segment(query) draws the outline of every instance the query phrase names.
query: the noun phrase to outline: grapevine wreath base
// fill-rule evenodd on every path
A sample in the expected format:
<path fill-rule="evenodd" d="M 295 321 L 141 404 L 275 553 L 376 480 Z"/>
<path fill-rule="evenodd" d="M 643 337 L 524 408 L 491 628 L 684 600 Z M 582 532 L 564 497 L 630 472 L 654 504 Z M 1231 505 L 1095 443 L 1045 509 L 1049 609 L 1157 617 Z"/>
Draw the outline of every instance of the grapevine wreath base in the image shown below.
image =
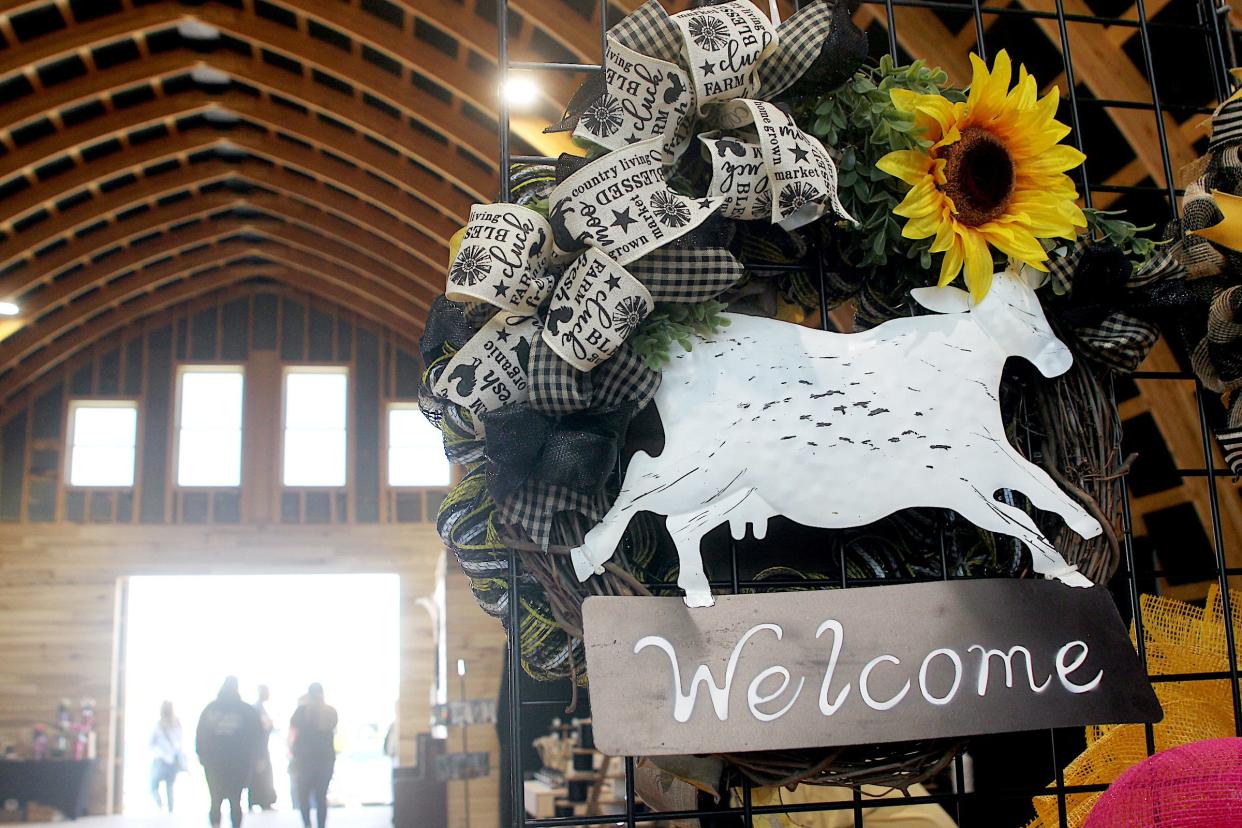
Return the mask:
<path fill-rule="evenodd" d="M 602 573 L 579 581 L 569 556 L 613 504 L 628 457 L 640 449 L 658 456 L 664 437 L 652 401 L 670 352 L 722 329 L 724 310 L 859 330 L 917 312 L 908 291 L 937 281 L 946 284 L 962 274 L 976 301 L 986 294 L 993 269 L 1027 265 L 1051 273 L 1039 296 L 1051 326 L 1076 356 L 1070 372 L 1048 381 L 1015 360 L 1008 367 L 999 400 L 1011 443 L 1081 502 L 1104 527 L 1103 535 L 1085 541 L 1047 514 L 1035 518 L 1068 562 L 1094 582 L 1106 582 L 1117 568 L 1123 458 L 1112 376 L 1133 371 L 1159 336 L 1157 327 L 1197 307 L 1174 243 L 1161 247 L 1115 215 L 1080 211 L 1067 171 L 1082 155 L 1058 142 L 1070 131 L 1055 121 L 1056 93 L 1036 102 L 1036 82 L 1021 68 L 1014 87 L 1008 55 L 999 54 L 992 72 L 978 60 L 970 92 L 951 89 L 943 72 L 923 65 L 863 64 L 866 44 L 843 2 L 814 2 L 783 23 L 768 21 L 748 0 L 735 0 L 669 16 L 651 0 L 610 30 L 604 71 L 582 86 L 556 129 L 572 131 L 587 155 L 510 169 L 512 204 L 478 205 L 452 247 L 446 295 L 433 302 L 421 347 L 425 367 L 420 396 L 425 415 L 442 429 L 447 457 L 467 470 L 438 513 L 440 536 L 459 561 L 483 610 L 508 623 L 510 598 L 518 595 L 521 667 L 536 680 L 570 679 L 575 690 L 588 685 L 582 646 L 582 600 L 591 595 L 677 595 L 677 555 L 662 520 L 646 512 L 634 517 Z M 1031 559 L 1014 540 L 997 538 L 942 509 L 908 509 L 867 526 L 828 532 L 774 518 L 764 541 L 712 532 L 702 542 L 706 571 L 715 582 L 743 581 L 751 589 L 791 590 L 936 579 L 1030 575 Z M 744 775 L 759 785 L 827 784 L 907 787 L 944 769 L 962 745 L 955 739 L 841 748 L 725 754 L 725 780 Z M 1038 193 L 984 191 L 992 203 L 969 204 L 972 146 L 994 153 L 1006 140 L 1016 148 L 1008 160 L 1044 166 L 1021 179 L 1039 181 Z M 969 222 L 1005 209 L 1025 236 L 990 235 Z M 1024 129 L 992 134 L 971 119 L 987 111 Z M 511 556 L 520 558 L 520 590 L 511 592 L 505 578 Z M 925 212 L 945 192 L 957 193 L 961 205 Z M 966 141 L 932 140 L 952 120 Z M 720 64 L 716 51 L 734 49 L 743 59 Z"/>

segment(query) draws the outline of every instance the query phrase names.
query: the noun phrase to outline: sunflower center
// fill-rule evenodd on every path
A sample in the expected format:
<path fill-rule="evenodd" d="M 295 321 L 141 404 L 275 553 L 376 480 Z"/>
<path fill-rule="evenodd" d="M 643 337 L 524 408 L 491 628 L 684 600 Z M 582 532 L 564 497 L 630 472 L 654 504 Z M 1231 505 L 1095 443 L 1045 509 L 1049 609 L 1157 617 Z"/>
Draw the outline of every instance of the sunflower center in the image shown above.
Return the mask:
<path fill-rule="evenodd" d="M 946 159 L 945 175 L 947 180 L 944 190 L 957 207 L 957 219 L 968 226 L 979 226 L 1003 214 L 1013 192 L 1014 178 L 1014 164 L 1004 144 L 993 133 L 978 127 L 969 127 L 963 131 L 960 140 L 946 148 L 942 156 Z"/>

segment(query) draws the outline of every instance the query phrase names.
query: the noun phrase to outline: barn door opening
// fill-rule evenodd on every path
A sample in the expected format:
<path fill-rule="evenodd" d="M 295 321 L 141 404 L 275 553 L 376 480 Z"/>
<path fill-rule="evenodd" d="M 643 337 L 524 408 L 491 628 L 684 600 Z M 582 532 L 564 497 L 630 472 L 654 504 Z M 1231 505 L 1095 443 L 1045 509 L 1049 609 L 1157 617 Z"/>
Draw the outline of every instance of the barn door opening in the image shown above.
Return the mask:
<path fill-rule="evenodd" d="M 269 745 L 278 810 L 291 811 L 287 741 L 290 717 L 312 681 L 323 684 L 327 701 L 339 711 L 336 772 L 329 794 L 330 804 L 354 808 L 391 803 L 391 762 L 384 752 L 385 738 L 396 714 L 399 682 L 399 576 L 383 574 L 358 575 L 249 575 L 143 576 L 128 579 L 123 648 L 124 726 L 122 811 L 128 815 L 155 814 L 156 805 L 151 793 L 152 740 L 163 701 L 171 701 L 182 728 L 187 769 L 176 782 L 176 814 L 200 816 L 208 807 L 206 782 L 194 750 L 195 728 L 203 708 L 214 699 L 226 675 L 238 676 L 243 700 L 255 702 L 259 684 L 271 690 L 266 709 L 275 726 Z"/>

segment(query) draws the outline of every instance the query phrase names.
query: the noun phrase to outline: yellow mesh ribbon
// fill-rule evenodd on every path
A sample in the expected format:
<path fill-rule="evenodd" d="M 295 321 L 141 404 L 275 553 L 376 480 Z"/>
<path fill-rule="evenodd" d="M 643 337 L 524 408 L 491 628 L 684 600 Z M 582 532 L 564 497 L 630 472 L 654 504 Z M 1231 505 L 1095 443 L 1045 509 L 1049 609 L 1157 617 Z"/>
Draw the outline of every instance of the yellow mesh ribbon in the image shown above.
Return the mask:
<path fill-rule="evenodd" d="M 880 798 L 903 798 L 907 795 L 896 789 L 864 784 L 861 789 L 864 803 L 862 807 L 865 826 L 901 828 L 954 828 L 955 823 L 941 806 L 927 803 L 884 807 L 866 807 L 866 801 Z M 850 802 L 853 798 L 853 789 L 846 787 L 810 785 L 800 785 L 791 791 L 781 788 L 760 787 L 752 789 L 752 805 L 759 806 L 794 805 L 825 802 Z M 853 808 L 831 811 L 782 813 L 757 815 L 752 818 L 752 828 L 852 828 L 855 824 Z M 928 792 L 922 785 L 914 784 L 908 789 L 911 797 L 928 797 Z"/>
<path fill-rule="evenodd" d="M 1147 595 L 1139 597 L 1149 676 L 1205 672 L 1223 672 L 1229 669 L 1223 605 L 1218 587 L 1211 587 L 1204 609 L 1177 600 Z M 1201 740 L 1235 736 L 1230 681 L 1216 680 L 1156 683 L 1154 687 L 1164 711 L 1164 720 L 1153 726 L 1156 751 L 1160 751 Z M 1086 728 L 1087 748 L 1064 770 L 1065 785 L 1087 785 L 1112 784 L 1124 771 L 1147 758 L 1145 731 L 1143 725 L 1101 725 Z M 1067 821 L 1070 828 L 1082 827 L 1101 793 L 1071 794 L 1066 797 Z M 1059 826 L 1057 797 L 1045 795 L 1032 800 L 1038 816 L 1027 828 L 1055 828 Z M 1233 632 L 1236 641 L 1242 641 L 1242 596 L 1230 590 Z M 1130 639 L 1136 640 L 1133 624 Z"/>

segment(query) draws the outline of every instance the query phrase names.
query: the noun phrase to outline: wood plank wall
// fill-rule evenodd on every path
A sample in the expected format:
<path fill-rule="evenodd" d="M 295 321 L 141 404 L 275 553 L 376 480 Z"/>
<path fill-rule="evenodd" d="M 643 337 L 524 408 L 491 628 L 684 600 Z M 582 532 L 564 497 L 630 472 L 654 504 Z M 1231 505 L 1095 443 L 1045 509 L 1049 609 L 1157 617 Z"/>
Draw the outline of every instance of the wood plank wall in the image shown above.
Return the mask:
<path fill-rule="evenodd" d="M 473 698 L 499 698 L 506 643 L 506 636 L 501 622 L 483 612 L 469 587 L 468 580 L 454 558 L 447 562 L 445 602 L 447 621 L 447 647 L 450 700 Z M 468 786 L 462 782 L 450 782 L 448 788 L 449 828 L 490 828 L 499 824 L 499 797 L 502 781 L 499 771 L 500 746 L 495 725 L 467 725 L 464 746 L 462 728 L 449 728 L 448 751 L 487 751 L 491 754 L 490 773 L 486 778 L 471 780 Z M 456 664 L 459 657 L 467 663 L 466 692 L 463 698 L 456 672 Z M 467 792 L 469 796 L 469 824 L 465 817 Z"/>

